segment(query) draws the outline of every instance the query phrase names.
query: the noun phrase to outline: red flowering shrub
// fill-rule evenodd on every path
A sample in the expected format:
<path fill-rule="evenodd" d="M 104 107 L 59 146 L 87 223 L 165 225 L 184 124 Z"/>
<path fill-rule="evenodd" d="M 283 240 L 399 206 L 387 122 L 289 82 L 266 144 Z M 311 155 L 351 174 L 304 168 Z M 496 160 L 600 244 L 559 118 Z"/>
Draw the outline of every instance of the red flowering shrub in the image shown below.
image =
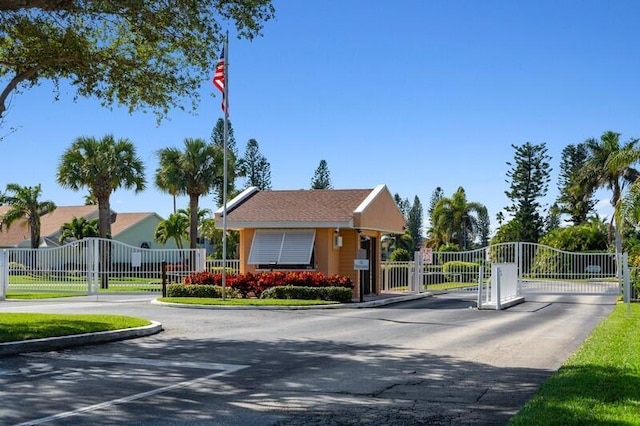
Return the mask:
<path fill-rule="evenodd" d="M 281 271 L 265 272 L 257 274 L 248 273 L 244 274 L 227 274 L 227 286 L 237 291 L 243 298 L 247 297 L 249 293 L 253 293 L 255 297 L 260 297 L 263 291 L 273 287 L 282 286 L 311 287 L 335 287 L 352 288 L 353 284 L 350 278 L 338 275 L 326 276 L 321 272 L 298 271 L 285 272 Z M 215 285 L 220 286 L 222 282 L 222 274 L 204 271 L 188 275 L 183 281 L 184 284 L 196 285 Z"/>
<path fill-rule="evenodd" d="M 255 295 L 255 290 L 257 286 L 257 278 L 254 274 L 250 273 L 240 274 L 228 275 L 227 278 L 228 285 L 233 288 L 239 292 L 243 298 L 246 298 L 249 293 L 253 291 Z"/>
<path fill-rule="evenodd" d="M 221 285 L 222 277 L 221 279 L 221 274 L 205 271 L 194 273 L 184 278 L 183 283 L 186 284 L 199 285 L 197 284 L 214 285 Z"/>

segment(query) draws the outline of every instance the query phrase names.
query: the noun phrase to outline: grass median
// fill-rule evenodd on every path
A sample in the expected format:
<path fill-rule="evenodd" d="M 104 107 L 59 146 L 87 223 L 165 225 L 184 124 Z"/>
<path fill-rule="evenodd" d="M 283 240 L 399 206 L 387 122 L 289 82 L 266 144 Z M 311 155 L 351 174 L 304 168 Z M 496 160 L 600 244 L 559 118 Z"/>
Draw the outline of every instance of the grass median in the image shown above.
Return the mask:
<path fill-rule="evenodd" d="M 627 305 L 619 304 L 611 315 L 597 326 L 578 351 L 568 359 L 562 367 L 544 383 L 537 393 L 511 421 L 509 425 L 588 425 L 603 424 L 612 425 L 640 424 L 640 340 L 638 336 L 640 329 L 640 304 L 632 304 L 630 316 L 627 311 Z"/>
<path fill-rule="evenodd" d="M 116 315 L 82 315 L 27 313 L 0 313 L 0 343 L 80 334 L 125 329 L 149 325 L 151 321 L 141 318 Z"/>

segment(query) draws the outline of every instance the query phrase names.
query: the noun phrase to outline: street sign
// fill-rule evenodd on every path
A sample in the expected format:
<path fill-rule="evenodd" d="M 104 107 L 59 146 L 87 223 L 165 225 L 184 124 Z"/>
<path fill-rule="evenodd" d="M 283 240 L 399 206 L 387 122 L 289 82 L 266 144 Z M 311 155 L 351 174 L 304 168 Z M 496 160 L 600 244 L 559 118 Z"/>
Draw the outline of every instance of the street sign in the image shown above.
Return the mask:
<path fill-rule="evenodd" d="M 425 264 L 433 264 L 433 249 L 429 247 L 422 247 L 421 251 L 422 255 L 422 258 Z"/>
<path fill-rule="evenodd" d="M 369 270 L 369 260 L 367 259 L 354 259 L 354 269 L 357 270 Z"/>

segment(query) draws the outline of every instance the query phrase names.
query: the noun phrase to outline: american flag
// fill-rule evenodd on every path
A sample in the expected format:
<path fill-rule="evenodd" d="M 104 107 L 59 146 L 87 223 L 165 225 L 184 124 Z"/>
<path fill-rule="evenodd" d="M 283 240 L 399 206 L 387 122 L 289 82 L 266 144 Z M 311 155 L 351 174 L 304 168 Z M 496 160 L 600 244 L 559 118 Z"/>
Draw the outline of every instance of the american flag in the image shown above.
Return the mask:
<path fill-rule="evenodd" d="M 225 53 L 224 46 L 221 52 L 220 57 L 215 70 L 213 81 L 214 86 L 218 88 L 222 94 L 222 105 L 221 103 L 222 111 L 228 116 L 226 109 L 225 100 L 226 93 L 225 86 Z"/>

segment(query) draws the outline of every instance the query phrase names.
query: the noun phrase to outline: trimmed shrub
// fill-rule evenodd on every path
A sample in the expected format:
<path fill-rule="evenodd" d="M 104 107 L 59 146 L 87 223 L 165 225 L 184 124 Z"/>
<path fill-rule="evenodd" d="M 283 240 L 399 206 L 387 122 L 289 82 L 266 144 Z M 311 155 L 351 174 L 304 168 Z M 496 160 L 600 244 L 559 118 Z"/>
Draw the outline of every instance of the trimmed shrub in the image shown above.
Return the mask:
<path fill-rule="evenodd" d="M 172 284 L 167 286 L 167 297 L 191 297 L 214 298 L 219 298 L 221 295 L 216 286 L 204 284 L 200 285 Z"/>
<path fill-rule="evenodd" d="M 178 284 L 172 284 L 167 287 L 167 297 L 187 297 L 210 298 L 222 298 L 222 287 L 218 285 L 212 285 L 204 284 L 200 285 Z M 240 295 L 237 290 L 226 286 L 225 291 L 226 297 L 233 298 L 238 298 Z"/>
<path fill-rule="evenodd" d="M 450 281 L 469 283 L 477 281 L 479 272 L 479 267 L 478 263 L 458 261 L 445 262 L 442 267 L 442 271 L 446 278 Z"/>
<path fill-rule="evenodd" d="M 287 299 L 310 300 L 320 300 L 342 302 L 350 302 L 352 297 L 352 293 L 350 289 L 343 287 L 320 287 L 298 286 L 287 285 L 285 286 L 275 286 L 265 290 L 260 297 L 266 299 Z"/>
<path fill-rule="evenodd" d="M 412 260 L 411 254 L 408 250 L 401 248 L 396 248 L 391 254 L 389 260 L 392 261 L 408 261 Z"/>

